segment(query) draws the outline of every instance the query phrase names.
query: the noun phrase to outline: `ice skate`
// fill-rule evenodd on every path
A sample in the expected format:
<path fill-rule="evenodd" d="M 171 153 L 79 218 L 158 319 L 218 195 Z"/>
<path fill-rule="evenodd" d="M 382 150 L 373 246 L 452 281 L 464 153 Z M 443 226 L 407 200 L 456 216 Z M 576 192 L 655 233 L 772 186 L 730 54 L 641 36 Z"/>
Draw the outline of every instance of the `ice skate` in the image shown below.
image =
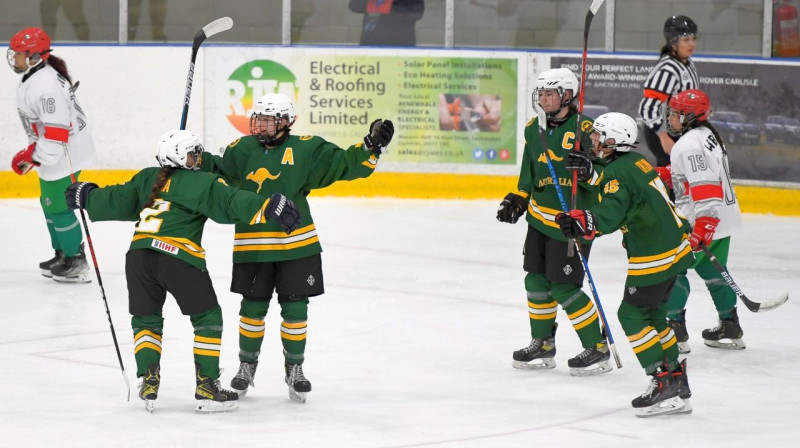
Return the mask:
<path fill-rule="evenodd" d="M 691 349 L 688 343 L 689 335 L 686 326 L 685 315 L 686 311 L 682 310 L 679 318 L 675 320 L 671 319 L 668 319 L 668 324 L 672 329 L 675 334 L 680 355 L 681 354 L 687 354 L 691 352 Z"/>
<path fill-rule="evenodd" d="M 158 391 L 160 384 L 160 368 L 158 364 L 153 364 L 148 367 L 148 370 L 141 376 L 142 380 L 139 385 L 139 398 L 144 401 L 145 410 L 151 413 L 153 412 L 156 398 L 157 400 Z"/>
<path fill-rule="evenodd" d="M 519 369 L 551 369 L 557 367 L 554 358 L 556 354 L 555 339 L 554 340 L 557 325 L 555 325 L 550 336 L 546 339 L 536 338 L 532 339 L 528 346 L 513 352 L 513 360 L 512 367 Z"/>
<path fill-rule="evenodd" d="M 678 370 L 672 372 L 673 379 L 677 385 L 679 396 L 684 402 L 684 407 L 675 413 L 692 413 L 692 408 L 690 403 L 691 393 L 686 372 L 686 358 L 679 365 Z"/>
<path fill-rule="evenodd" d="M 40 263 L 39 266 L 42 275 L 48 278 L 53 278 L 52 270 L 58 266 L 62 266 L 64 262 L 64 258 L 63 251 L 56 249 L 54 257 L 46 261 Z"/>
<path fill-rule="evenodd" d="M 209 377 L 201 376 L 198 371 L 196 375 L 196 380 L 197 384 L 195 393 L 195 397 L 197 401 L 196 412 L 201 413 L 231 412 L 238 410 L 238 393 L 222 389 L 219 380 L 213 380 Z"/>
<path fill-rule="evenodd" d="M 685 405 L 679 394 L 679 388 L 677 382 L 673 379 L 673 375 L 665 368 L 659 367 L 652 375 L 651 381 L 647 391 L 638 397 L 632 400 L 632 405 L 636 416 L 642 418 L 652 417 L 657 415 L 666 414 L 679 413 Z"/>
<path fill-rule="evenodd" d="M 63 264 L 52 269 L 52 278 L 56 281 L 63 283 L 87 283 L 91 282 L 89 269 L 83 249 L 83 245 L 81 245 L 80 252 L 74 256 L 65 258 Z"/>
<path fill-rule="evenodd" d="M 230 384 L 232 389 L 238 394 L 240 398 L 245 396 L 251 386 L 254 386 L 254 377 L 258 363 L 257 361 L 253 363 L 241 362 L 238 372 L 232 379 Z"/>
<path fill-rule="evenodd" d="M 734 309 L 730 318 L 726 319 L 720 319 L 718 326 L 714 328 L 702 330 L 702 335 L 705 345 L 717 348 L 741 350 L 747 348 L 742 338 L 743 332 L 740 326 L 736 308 Z"/>
<path fill-rule="evenodd" d="M 568 364 L 571 376 L 587 376 L 603 374 L 613 369 L 609 362 L 610 356 L 609 348 L 604 342 L 600 342 L 594 347 L 587 348 L 575 357 L 568 360 Z"/>
<path fill-rule="evenodd" d="M 311 391 L 311 383 L 304 375 L 302 367 L 302 364 L 291 364 L 285 363 L 285 369 L 286 375 L 285 379 L 286 383 L 289 387 L 289 393 L 290 399 L 301 403 L 305 403 L 307 398 L 307 393 Z"/>

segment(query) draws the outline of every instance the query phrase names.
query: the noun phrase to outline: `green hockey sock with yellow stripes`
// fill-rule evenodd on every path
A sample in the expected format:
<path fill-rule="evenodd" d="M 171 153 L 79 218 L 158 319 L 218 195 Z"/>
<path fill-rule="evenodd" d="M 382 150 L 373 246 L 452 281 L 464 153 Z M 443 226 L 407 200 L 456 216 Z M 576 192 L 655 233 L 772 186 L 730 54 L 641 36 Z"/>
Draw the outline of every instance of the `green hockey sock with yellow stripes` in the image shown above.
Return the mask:
<path fill-rule="evenodd" d="M 193 351 L 195 364 L 197 366 L 199 375 L 204 377 L 208 377 L 214 380 L 219 379 L 219 363 L 222 331 L 223 327 L 223 321 L 221 308 L 218 304 L 217 306 L 208 311 L 203 313 L 193 314 L 190 317 L 194 330 L 194 347 Z"/>
<path fill-rule="evenodd" d="M 265 324 L 264 319 L 267 313 L 269 305 L 269 301 L 265 300 L 251 300 L 243 298 L 240 305 L 239 338 L 239 358 L 241 362 L 253 363 L 257 362 L 264 337 L 265 329 Z"/>
<path fill-rule="evenodd" d="M 149 366 L 153 364 L 157 365 L 160 364 L 162 335 L 163 327 L 163 318 L 161 314 L 154 314 L 143 316 L 132 316 L 131 321 L 134 338 L 134 353 L 137 366 L 137 378 L 145 375 Z"/>
<path fill-rule="evenodd" d="M 309 301 L 307 297 L 303 299 L 287 301 L 280 303 L 281 307 L 281 316 L 283 320 L 280 331 L 286 362 L 290 364 L 302 364 L 304 360 L 304 356 L 306 341 L 308 307 Z"/>
<path fill-rule="evenodd" d="M 554 283 L 552 286 L 554 298 L 561 304 L 568 316 L 572 325 L 579 337 L 584 348 L 595 347 L 597 343 L 602 341 L 602 336 L 599 323 L 600 321 L 598 312 L 594 304 L 590 299 L 582 290 L 580 286 L 566 283 Z"/>
<path fill-rule="evenodd" d="M 671 370 L 676 368 L 678 356 L 677 340 L 673 331 L 666 323 L 666 304 L 662 304 L 659 308 L 653 309 L 632 305 L 623 301 L 618 309 L 618 316 L 623 329 L 640 364 L 648 374 L 652 373 L 656 368 L 666 362 Z"/>
<path fill-rule="evenodd" d="M 552 334 L 557 312 L 558 306 L 557 302 L 553 299 L 550 289 L 550 284 L 546 279 L 544 275 L 533 273 L 527 273 L 525 279 L 525 287 L 527 296 L 531 334 L 531 339 L 543 339 L 548 338 Z"/>

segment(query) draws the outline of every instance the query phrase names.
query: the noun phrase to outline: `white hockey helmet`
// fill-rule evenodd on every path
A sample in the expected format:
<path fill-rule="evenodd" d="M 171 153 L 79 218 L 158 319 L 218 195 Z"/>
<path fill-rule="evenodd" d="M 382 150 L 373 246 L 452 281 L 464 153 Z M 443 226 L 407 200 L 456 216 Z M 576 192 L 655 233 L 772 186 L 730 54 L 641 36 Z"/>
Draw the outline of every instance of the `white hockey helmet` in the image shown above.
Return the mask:
<path fill-rule="evenodd" d="M 638 132 L 638 128 L 634 119 L 625 114 L 617 112 L 610 112 L 601 115 L 593 122 L 593 132 L 600 134 L 600 143 L 619 152 L 627 152 L 637 143 Z M 614 139 L 614 143 L 610 144 L 606 143 L 610 139 Z"/>
<path fill-rule="evenodd" d="M 296 117 L 296 111 L 293 102 L 289 96 L 279 93 L 269 93 L 261 97 L 255 104 L 251 115 L 250 126 L 251 135 L 257 138 L 260 143 L 267 145 L 273 145 L 278 144 L 288 137 L 288 131 L 295 121 Z M 280 119 L 286 119 L 289 123 L 280 129 L 277 125 L 275 131 L 270 135 L 266 130 L 262 120 L 267 117 L 273 117 L 277 119 L 275 123 L 280 123 Z"/>
<path fill-rule="evenodd" d="M 195 170 L 199 170 L 202 162 L 202 154 L 204 149 L 197 136 L 189 130 L 171 130 L 162 135 L 159 140 L 156 157 L 161 167 L 174 167 Z M 189 154 L 193 154 L 194 158 L 194 164 L 190 167 L 186 166 Z"/>
<path fill-rule="evenodd" d="M 573 72 L 568 68 L 556 68 L 546 70 L 538 75 L 532 97 L 534 108 L 538 102 L 539 92 L 543 90 L 547 90 L 556 89 L 561 99 L 561 107 L 567 107 L 577 98 L 579 91 L 579 81 Z M 572 96 L 565 98 L 565 91 L 570 91 Z"/>

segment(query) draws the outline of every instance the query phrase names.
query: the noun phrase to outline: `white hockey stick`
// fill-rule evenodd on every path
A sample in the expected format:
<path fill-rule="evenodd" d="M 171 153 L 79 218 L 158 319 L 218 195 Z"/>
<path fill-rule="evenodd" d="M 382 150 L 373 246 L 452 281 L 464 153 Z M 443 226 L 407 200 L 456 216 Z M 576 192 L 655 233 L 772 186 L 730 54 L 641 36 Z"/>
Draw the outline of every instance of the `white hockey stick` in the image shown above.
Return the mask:
<path fill-rule="evenodd" d="M 188 116 L 188 112 L 191 94 L 195 62 L 199 48 L 206 39 L 221 32 L 231 29 L 233 25 L 233 20 L 229 17 L 222 17 L 204 26 L 195 36 L 193 40 L 191 57 L 186 86 L 184 103 L 183 108 L 180 126 L 181 130 L 185 129 Z"/>

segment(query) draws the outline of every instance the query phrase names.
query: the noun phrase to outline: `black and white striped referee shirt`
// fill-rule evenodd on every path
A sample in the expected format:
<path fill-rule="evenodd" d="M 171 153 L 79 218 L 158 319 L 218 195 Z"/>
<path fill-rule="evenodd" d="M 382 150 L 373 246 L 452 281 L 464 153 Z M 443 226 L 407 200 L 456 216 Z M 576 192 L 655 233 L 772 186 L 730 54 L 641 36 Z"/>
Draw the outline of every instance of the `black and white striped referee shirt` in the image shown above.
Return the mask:
<path fill-rule="evenodd" d="M 673 95 L 685 90 L 700 88 L 696 69 L 690 58 L 685 64 L 678 59 L 670 55 L 663 55 L 649 75 L 644 84 L 644 97 L 639 106 L 639 112 L 645 123 L 657 133 L 663 124 L 663 107 Z"/>

